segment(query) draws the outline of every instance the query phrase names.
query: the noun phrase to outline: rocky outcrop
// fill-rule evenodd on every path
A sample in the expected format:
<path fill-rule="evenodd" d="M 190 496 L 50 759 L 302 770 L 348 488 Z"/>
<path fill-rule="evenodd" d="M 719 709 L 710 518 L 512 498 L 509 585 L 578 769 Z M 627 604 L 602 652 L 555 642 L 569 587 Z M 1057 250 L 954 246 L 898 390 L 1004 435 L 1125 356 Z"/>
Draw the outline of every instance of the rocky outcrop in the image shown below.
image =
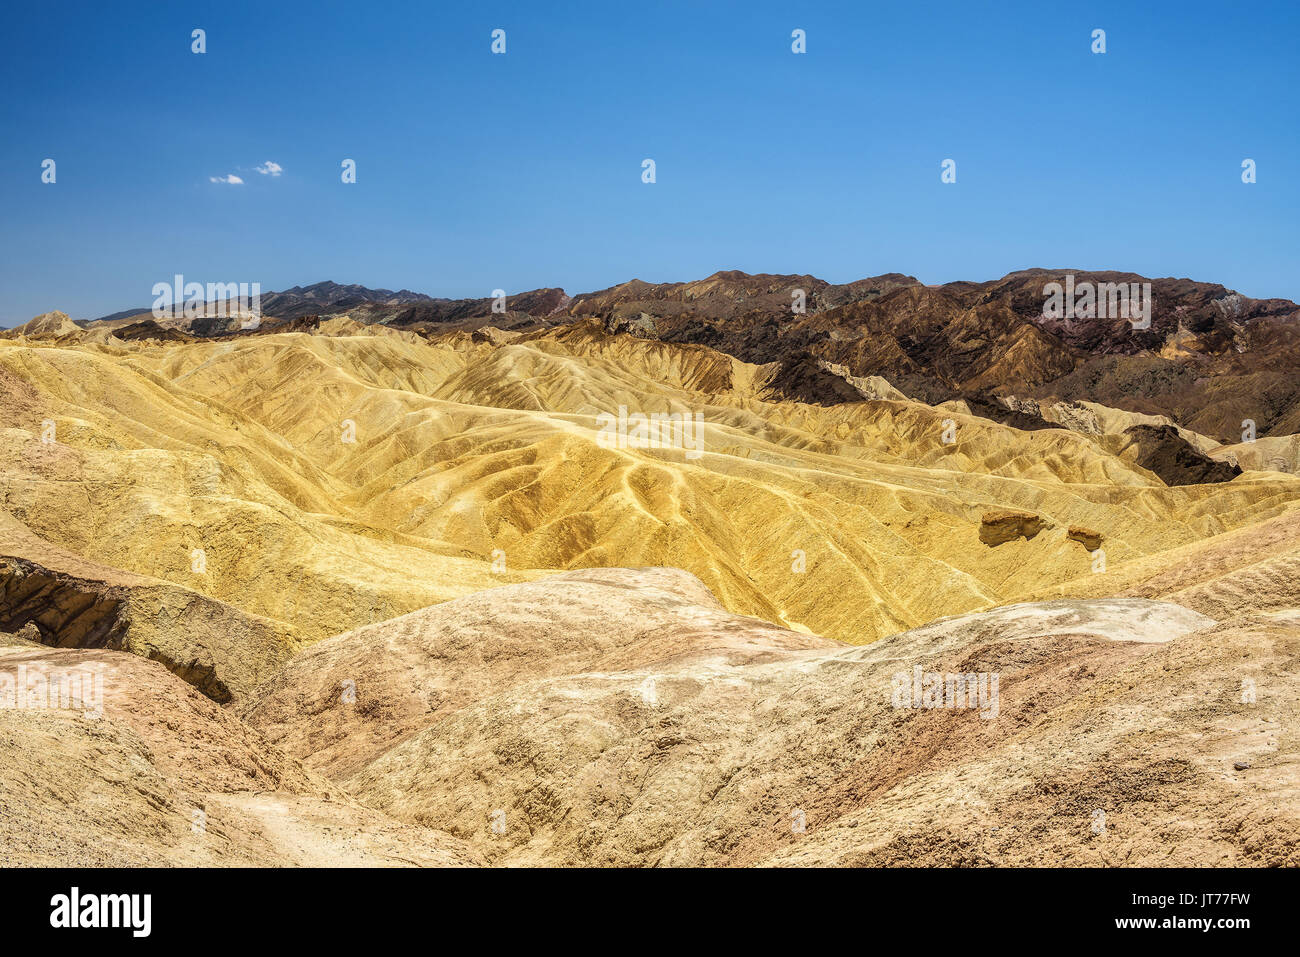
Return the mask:
<path fill-rule="evenodd" d="M 133 642 L 126 608 L 127 596 L 123 588 L 55 572 L 28 561 L 11 557 L 0 557 L 0 630 L 13 631 L 46 645 L 62 648 L 95 648 L 132 651 L 159 661 L 213 700 L 223 703 L 232 699 L 230 687 L 217 675 L 214 665 L 194 658 L 188 661 L 178 660 L 167 650 L 137 635 Z"/>
<path fill-rule="evenodd" d="M 824 371 L 843 379 L 859 392 L 864 400 L 883 400 L 906 401 L 908 397 L 890 384 L 887 380 L 879 376 L 854 376 L 847 367 L 817 359 L 817 366 Z"/>
<path fill-rule="evenodd" d="M 41 644 L 39 631 L 31 622 L 21 628 L 16 634 L 0 631 L 0 647 L 26 647 L 37 646 Z"/>
<path fill-rule="evenodd" d="M 12 557 L 0 557 L 0 629 L 17 633 L 21 628 L 30 637 L 55 647 L 113 648 L 120 649 L 126 646 L 126 624 L 122 616 L 122 599 L 101 582 L 99 587 L 86 580 L 56 573 L 31 562 Z"/>
<path fill-rule="evenodd" d="M 610 317 L 604 321 L 604 330 L 611 334 L 625 333 L 639 337 L 653 339 L 658 338 L 658 332 L 654 318 L 648 314 L 643 312 L 635 317 L 621 316 Z"/>
<path fill-rule="evenodd" d="M 183 587 L 91 563 L 60 551 L 28 533 L 16 544 L 12 524 L 0 526 L 0 631 L 17 633 L 53 647 L 122 650 L 157 661 L 214 701 L 226 703 L 248 692 L 288 658 L 298 645 L 285 628 Z M 30 556 L 39 551 L 40 561 Z"/>
<path fill-rule="evenodd" d="M 1033 538 L 1050 524 L 1044 519 L 1032 513 L 1012 510 L 998 510 L 985 513 L 982 517 L 979 535 L 980 541 L 992 547 L 1022 538 L 1028 540 Z"/>
<path fill-rule="evenodd" d="M 482 342 L 497 346 L 506 344 L 520 337 L 521 333 L 510 330 L 504 330 L 494 326 L 483 326 L 471 332 L 471 340 L 475 342 Z"/>
<path fill-rule="evenodd" d="M 1100 548 L 1103 540 L 1102 534 L 1086 527 L 1077 525 L 1071 525 L 1068 530 L 1067 537 L 1082 544 L 1090 552 Z"/>

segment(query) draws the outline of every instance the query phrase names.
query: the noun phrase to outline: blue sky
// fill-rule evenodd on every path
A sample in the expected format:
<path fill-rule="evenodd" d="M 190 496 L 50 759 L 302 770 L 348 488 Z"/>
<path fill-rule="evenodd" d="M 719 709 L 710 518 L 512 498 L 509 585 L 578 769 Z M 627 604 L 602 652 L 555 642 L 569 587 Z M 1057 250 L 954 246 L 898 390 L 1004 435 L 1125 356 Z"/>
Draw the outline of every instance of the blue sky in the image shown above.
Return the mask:
<path fill-rule="evenodd" d="M 932 283 L 990 279 L 1027 266 L 1122 269 L 1220 282 L 1250 296 L 1300 299 L 1300 56 L 1300 5 L 1293 3 L 1006 3 L 639 3 L 224 3 L 50 3 L 10 5 L 0 77 L 0 326 L 55 308 L 82 319 L 152 302 L 151 287 L 179 273 L 196 282 L 258 281 L 266 291 L 327 279 L 462 298 L 555 285 L 580 293 L 629 279 L 668 281 L 701 278 L 719 269 L 815 274 L 836 283 L 896 270 Z M 492 55 L 490 32 L 507 30 L 507 54 Z M 342 159 L 357 161 L 357 184 L 340 183 Z M 207 53 L 191 54 L 191 30 L 206 29 Z M 807 31 L 807 54 L 790 52 L 792 29 Z M 1241 183 L 1242 159 L 1257 161 L 1258 183 Z M 957 183 L 940 183 L 940 163 L 957 160 Z M 1092 29 L 1106 29 L 1107 53 L 1090 52 Z M 657 183 L 641 183 L 642 159 L 656 160 Z M 43 159 L 56 159 L 57 183 L 41 183 Z M 278 177 L 254 171 L 269 160 L 282 168 Z M 210 182 L 234 173 L 243 185 Z"/>

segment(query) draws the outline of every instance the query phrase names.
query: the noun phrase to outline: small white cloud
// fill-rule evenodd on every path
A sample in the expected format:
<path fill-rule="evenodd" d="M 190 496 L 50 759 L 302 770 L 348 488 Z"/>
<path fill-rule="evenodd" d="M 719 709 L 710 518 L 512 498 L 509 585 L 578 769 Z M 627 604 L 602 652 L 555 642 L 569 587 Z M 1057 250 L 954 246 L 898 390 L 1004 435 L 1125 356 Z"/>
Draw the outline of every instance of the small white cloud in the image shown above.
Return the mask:
<path fill-rule="evenodd" d="M 277 163 L 273 161 L 268 161 L 261 165 L 254 167 L 255 171 L 263 175 L 277 176 L 281 175 L 282 167 Z"/>
<path fill-rule="evenodd" d="M 245 182 L 239 176 L 232 174 L 227 176 L 209 177 L 211 183 L 221 183 L 237 185 L 241 185 Z"/>

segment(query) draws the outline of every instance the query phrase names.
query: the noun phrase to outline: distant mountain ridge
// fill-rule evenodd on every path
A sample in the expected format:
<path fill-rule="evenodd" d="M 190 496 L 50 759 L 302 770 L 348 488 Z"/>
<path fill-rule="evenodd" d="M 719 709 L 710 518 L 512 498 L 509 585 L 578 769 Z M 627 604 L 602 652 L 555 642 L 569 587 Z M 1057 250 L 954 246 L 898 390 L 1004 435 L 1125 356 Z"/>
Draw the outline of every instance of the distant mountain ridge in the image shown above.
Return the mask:
<path fill-rule="evenodd" d="M 373 289 L 357 284 L 342 284 L 327 280 L 304 286 L 295 286 L 282 291 L 264 292 L 261 296 L 261 307 L 264 315 L 280 318 L 295 318 L 299 316 L 337 311 L 366 303 L 407 304 L 432 301 L 431 296 L 406 290 Z M 123 310 L 101 317 L 89 322 L 106 322 L 135 317 L 152 312 L 151 305 L 142 308 Z"/>
<path fill-rule="evenodd" d="M 394 304 L 406 304 L 431 301 L 432 297 L 404 289 L 396 292 L 385 289 L 373 289 L 357 284 L 342 285 L 331 281 L 325 281 L 306 286 L 296 286 L 280 292 L 263 293 L 262 298 L 262 314 L 278 317 L 291 318 L 309 314 L 340 310 L 365 303 L 380 302 Z"/>
<path fill-rule="evenodd" d="M 456 300 L 326 281 L 263 295 L 260 334 L 309 330 L 324 317 L 347 314 L 356 322 L 397 328 L 429 337 L 490 326 L 525 336 L 567 323 L 593 323 L 606 334 L 706 346 L 753 364 L 778 363 L 780 372 L 770 385 L 774 396 L 826 406 L 859 400 L 861 393 L 851 382 L 878 376 L 907 396 L 933 405 L 959 399 L 974 413 L 1025 428 L 1051 427 L 1013 408 L 1021 400 L 1095 402 L 1145 415 L 1165 415 L 1179 425 L 1227 443 L 1240 441 L 1250 428 L 1263 437 L 1300 433 L 1300 306 L 1286 299 L 1252 299 L 1219 285 L 1182 278 L 1147 278 L 1133 273 L 1033 268 L 1010 273 L 998 280 L 930 285 L 896 272 L 837 285 L 807 274 L 751 274 L 729 269 L 689 282 L 651 283 L 636 279 L 573 297 L 555 286 L 504 296 Z M 1071 287 L 1149 284 L 1149 322 L 1136 326 L 1124 315 L 1044 314 L 1049 284 L 1066 282 Z M 159 326 L 202 338 L 252 333 L 239 318 L 160 319 Z M 157 337 L 151 329 L 118 312 L 105 319 L 114 326 L 132 324 L 132 336 Z"/>

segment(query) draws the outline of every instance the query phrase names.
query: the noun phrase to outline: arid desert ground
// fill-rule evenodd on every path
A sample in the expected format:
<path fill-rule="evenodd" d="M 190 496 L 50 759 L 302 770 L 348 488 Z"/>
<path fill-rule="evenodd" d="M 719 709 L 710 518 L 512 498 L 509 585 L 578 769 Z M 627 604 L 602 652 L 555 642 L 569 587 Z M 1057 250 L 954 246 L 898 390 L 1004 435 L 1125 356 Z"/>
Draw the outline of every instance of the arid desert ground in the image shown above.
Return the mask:
<path fill-rule="evenodd" d="M 1157 279 L 1152 327 L 1043 319 L 1040 270 L 936 288 L 894 274 L 836 287 L 807 276 L 716 275 L 691 284 L 631 283 L 579 297 L 548 289 L 494 303 L 365 296 L 340 307 L 328 289 L 267 302 L 263 324 L 128 316 L 81 324 L 50 312 L 0 338 L 0 865 L 690 865 L 1097 865 L 1300 865 L 1300 363 L 1294 302 L 1248 299 L 1214 284 Z M 790 313 L 794 288 L 807 292 L 807 313 Z"/>

